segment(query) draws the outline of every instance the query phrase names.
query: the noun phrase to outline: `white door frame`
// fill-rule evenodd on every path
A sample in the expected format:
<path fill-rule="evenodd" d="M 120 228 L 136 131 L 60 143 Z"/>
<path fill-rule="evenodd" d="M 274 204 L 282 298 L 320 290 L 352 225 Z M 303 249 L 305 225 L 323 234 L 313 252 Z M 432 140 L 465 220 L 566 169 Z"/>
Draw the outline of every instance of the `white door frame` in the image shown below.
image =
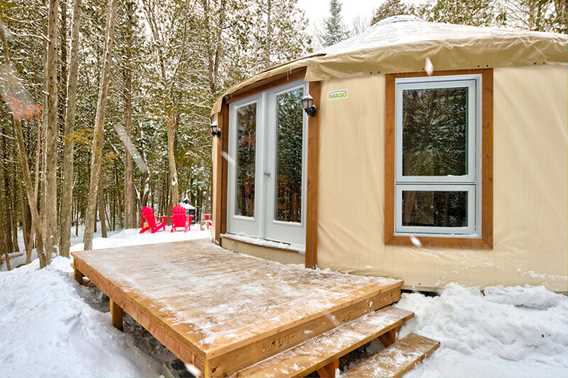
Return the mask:
<path fill-rule="evenodd" d="M 284 92 L 300 87 L 304 87 L 304 93 L 308 93 L 308 83 L 301 80 L 279 86 L 229 104 L 228 167 L 227 200 L 227 232 L 250 237 L 277 241 L 290 244 L 295 247 L 305 247 L 305 236 L 307 193 L 307 115 L 303 112 L 302 174 L 301 223 L 274 221 L 275 187 L 276 140 L 277 136 L 276 123 L 276 96 Z M 254 217 L 247 217 L 235 215 L 236 152 L 237 148 L 236 143 L 237 134 L 236 119 L 236 110 L 252 103 L 257 103 L 256 124 L 255 183 Z"/>
<path fill-rule="evenodd" d="M 308 92 L 307 83 L 302 81 L 296 81 L 285 85 L 277 87 L 268 92 L 267 115 L 267 130 L 266 134 L 267 146 L 269 152 L 265 157 L 267 165 L 266 171 L 270 175 L 263 175 L 266 182 L 265 199 L 266 197 L 265 208 L 267 217 L 264 223 L 265 230 L 264 234 L 267 239 L 286 242 L 298 246 L 303 246 L 305 243 L 305 239 L 307 180 L 307 126 L 308 122 L 306 113 L 302 112 L 303 117 L 302 136 L 302 187 L 301 210 L 301 218 L 300 223 L 281 221 L 275 220 L 276 184 L 276 158 L 277 140 L 276 97 L 281 94 L 298 88 L 302 88 L 304 94 Z"/>
<path fill-rule="evenodd" d="M 260 237 L 260 232 L 259 225 L 263 223 L 264 213 L 261 205 L 263 201 L 261 197 L 263 192 L 262 187 L 262 179 L 258 172 L 262 172 L 262 161 L 263 151 L 261 151 L 263 144 L 263 128 L 258 126 L 263 124 L 264 117 L 263 96 L 259 95 L 255 95 L 230 104 L 229 109 L 229 120 L 228 173 L 227 231 L 242 234 L 253 237 Z M 235 188 L 236 178 L 237 152 L 236 139 L 237 141 L 236 112 L 240 108 L 254 103 L 257 103 L 256 110 L 256 133 L 255 156 L 255 184 L 254 217 L 247 217 L 235 214 L 235 208 L 236 202 L 235 199 L 236 193 Z"/>

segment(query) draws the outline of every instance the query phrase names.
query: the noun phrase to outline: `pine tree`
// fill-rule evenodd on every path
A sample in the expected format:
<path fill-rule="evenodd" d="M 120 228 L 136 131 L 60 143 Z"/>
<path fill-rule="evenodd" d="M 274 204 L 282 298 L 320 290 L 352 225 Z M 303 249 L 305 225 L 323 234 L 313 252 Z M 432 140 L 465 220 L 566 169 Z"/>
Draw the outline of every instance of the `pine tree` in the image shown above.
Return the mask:
<path fill-rule="evenodd" d="M 435 4 L 430 11 L 428 19 L 429 21 L 480 26 L 488 26 L 494 24 L 495 18 L 495 0 L 471 0 L 467 1 L 453 0 L 437 0 Z"/>
<path fill-rule="evenodd" d="M 389 17 L 403 15 L 419 15 L 419 8 L 412 5 L 406 3 L 402 0 L 388 0 L 383 3 L 376 9 L 372 19 L 371 24 L 373 25 L 378 22 Z"/>
<path fill-rule="evenodd" d="M 341 1 L 337 0 L 330 0 L 330 16 L 324 20 L 324 33 L 321 38 L 322 38 L 322 43 L 325 47 L 333 45 L 346 39 L 350 36 L 343 22 L 341 13 L 342 9 Z"/>

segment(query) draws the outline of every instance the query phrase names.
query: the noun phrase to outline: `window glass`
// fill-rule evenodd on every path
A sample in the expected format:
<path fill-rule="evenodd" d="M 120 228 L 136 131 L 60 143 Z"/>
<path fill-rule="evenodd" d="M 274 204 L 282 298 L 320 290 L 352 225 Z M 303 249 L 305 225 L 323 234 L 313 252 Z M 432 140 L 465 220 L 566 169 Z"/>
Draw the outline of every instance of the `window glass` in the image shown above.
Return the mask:
<path fill-rule="evenodd" d="M 238 215 L 250 217 L 254 217 L 255 187 L 255 166 L 256 144 L 256 103 L 252 103 L 238 108 L 236 112 L 237 137 L 236 170 L 236 192 L 235 215 Z"/>
<path fill-rule="evenodd" d="M 301 100 L 303 96 L 303 88 L 298 88 L 276 96 L 276 125 L 277 129 L 276 158 L 275 214 L 274 218 L 280 221 L 301 223 L 302 187 L 302 167 L 303 133 L 303 110 Z"/>
<path fill-rule="evenodd" d="M 459 87 L 457 88 L 408 89 L 402 90 L 402 176 L 458 176 L 467 175 L 468 171 L 467 162 L 468 87 Z"/>
<path fill-rule="evenodd" d="M 468 191 L 402 191 L 402 226 L 408 226 L 431 227 L 468 227 Z"/>

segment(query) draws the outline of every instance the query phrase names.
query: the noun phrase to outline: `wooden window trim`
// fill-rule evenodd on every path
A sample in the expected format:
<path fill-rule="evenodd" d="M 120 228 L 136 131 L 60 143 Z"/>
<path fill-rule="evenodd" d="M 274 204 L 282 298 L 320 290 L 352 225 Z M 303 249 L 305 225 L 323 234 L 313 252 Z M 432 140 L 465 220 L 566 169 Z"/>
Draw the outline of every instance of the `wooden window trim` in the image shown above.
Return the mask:
<path fill-rule="evenodd" d="M 265 79 L 238 90 L 230 95 L 226 96 L 225 100 L 228 104 L 244 98 L 249 97 L 276 87 L 299 80 L 305 80 L 306 68 L 301 68 Z"/>
<path fill-rule="evenodd" d="M 477 70 L 461 70 L 441 71 L 433 73 L 434 76 L 443 76 L 480 74 L 482 78 L 482 106 L 481 110 L 482 116 L 482 129 L 481 136 L 482 140 L 481 161 L 482 167 L 481 188 L 482 192 L 481 205 L 481 238 L 443 236 L 435 237 L 420 236 L 418 238 L 423 247 L 455 248 L 466 249 L 493 249 L 493 243 L 493 69 L 479 69 Z M 395 120 L 395 82 L 397 78 L 414 77 L 422 77 L 427 75 L 423 72 L 413 72 L 415 73 L 391 74 L 385 75 L 385 177 L 384 204 L 384 243 L 388 245 L 409 246 L 413 245 L 411 238 L 407 236 L 395 235 L 394 215 L 395 211 L 395 160 L 396 152 L 395 137 L 396 133 Z"/>

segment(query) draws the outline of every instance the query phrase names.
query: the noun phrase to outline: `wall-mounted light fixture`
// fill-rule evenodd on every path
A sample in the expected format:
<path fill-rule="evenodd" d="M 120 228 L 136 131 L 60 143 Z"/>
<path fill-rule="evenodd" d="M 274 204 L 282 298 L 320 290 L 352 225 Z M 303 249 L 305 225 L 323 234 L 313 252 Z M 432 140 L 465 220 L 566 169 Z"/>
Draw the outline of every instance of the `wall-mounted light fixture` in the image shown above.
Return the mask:
<path fill-rule="evenodd" d="M 216 119 L 213 119 L 210 126 L 211 128 L 211 136 L 216 137 L 220 137 L 221 135 L 221 130 L 218 126 L 217 121 Z"/>
<path fill-rule="evenodd" d="M 315 116 L 317 112 L 317 108 L 314 104 L 314 100 L 312 96 L 308 93 L 307 95 L 302 98 L 302 103 L 304 111 L 310 116 Z"/>

